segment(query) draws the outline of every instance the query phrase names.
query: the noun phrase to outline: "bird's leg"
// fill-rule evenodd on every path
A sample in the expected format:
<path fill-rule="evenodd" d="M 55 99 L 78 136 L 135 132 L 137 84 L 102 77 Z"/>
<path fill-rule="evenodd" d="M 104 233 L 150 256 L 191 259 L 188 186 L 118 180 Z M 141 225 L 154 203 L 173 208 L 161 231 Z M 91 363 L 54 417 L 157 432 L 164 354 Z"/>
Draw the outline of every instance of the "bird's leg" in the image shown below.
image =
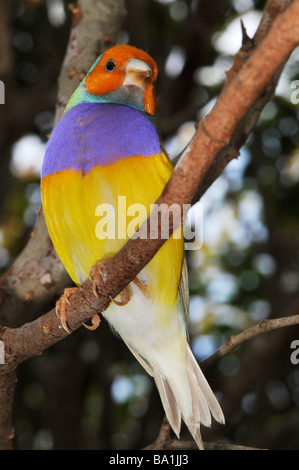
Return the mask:
<path fill-rule="evenodd" d="M 70 334 L 71 333 L 67 325 L 67 314 L 66 310 L 67 308 L 67 304 L 70 304 L 69 299 L 70 295 L 74 293 L 77 289 L 77 287 L 72 287 L 74 288 L 67 288 L 65 289 L 63 294 L 60 298 L 56 303 L 55 309 L 56 315 L 60 318 L 61 324 L 63 328 L 66 332 Z"/>
<path fill-rule="evenodd" d="M 77 290 L 77 286 L 72 288 L 65 288 L 64 293 L 56 303 L 55 309 L 56 313 L 56 315 L 60 318 L 61 324 L 64 330 L 69 334 L 71 333 L 71 332 L 68 327 L 67 322 L 67 314 L 66 310 L 67 308 L 67 304 L 69 305 L 70 304 L 69 297 Z M 92 317 L 91 321 L 92 325 L 91 326 L 87 325 L 84 322 L 83 324 L 86 328 L 90 330 L 94 330 L 99 326 L 100 322 L 100 318 L 98 314 L 96 314 Z"/>

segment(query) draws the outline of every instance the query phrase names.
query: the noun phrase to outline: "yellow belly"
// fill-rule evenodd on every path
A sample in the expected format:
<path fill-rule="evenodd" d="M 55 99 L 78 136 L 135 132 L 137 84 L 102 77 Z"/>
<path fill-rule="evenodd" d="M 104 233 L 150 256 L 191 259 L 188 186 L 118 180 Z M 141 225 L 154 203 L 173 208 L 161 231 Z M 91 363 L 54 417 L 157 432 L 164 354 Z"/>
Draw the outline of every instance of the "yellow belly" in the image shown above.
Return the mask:
<path fill-rule="evenodd" d="M 54 246 L 64 266 L 75 283 L 80 286 L 88 277 L 90 268 L 101 259 L 111 256 L 118 252 L 135 230 L 136 221 L 142 222 L 140 209 L 145 208 L 144 221 L 150 212 L 150 204 L 154 203 L 162 192 L 172 172 L 172 166 L 165 154 L 158 154 L 151 157 L 142 157 L 138 156 L 120 160 L 115 164 L 103 167 L 98 166 L 86 175 L 68 170 L 46 176 L 41 181 L 43 207 L 48 230 Z M 183 241 L 182 232 L 179 228 L 181 236 L 177 239 L 169 238 L 145 269 L 147 275 L 148 289 L 153 300 L 162 306 L 174 308 L 176 301 L 183 257 Z"/>

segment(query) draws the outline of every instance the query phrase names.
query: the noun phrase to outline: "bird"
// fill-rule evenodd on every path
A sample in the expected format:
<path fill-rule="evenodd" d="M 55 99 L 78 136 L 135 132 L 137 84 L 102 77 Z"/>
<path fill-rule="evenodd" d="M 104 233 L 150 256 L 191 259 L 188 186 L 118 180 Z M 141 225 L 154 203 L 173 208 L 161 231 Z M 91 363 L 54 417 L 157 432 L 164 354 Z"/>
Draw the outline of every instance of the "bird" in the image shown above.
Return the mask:
<path fill-rule="evenodd" d="M 89 279 L 93 282 L 94 292 L 97 296 L 96 280 L 106 262 L 118 252 L 138 227 L 134 220 L 134 210 L 142 204 L 148 217 L 152 206 L 163 191 L 173 171 L 173 166 L 164 148 L 158 131 L 156 87 L 158 68 L 154 59 L 145 51 L 130 45 L 116 45 L 104 51 L 96 60 L 69 100 L 63 115 L 54 128 L 48 140 L 41 171 L 41 193 L 43 210 L 49 234 L 56 252 L 77 288 Z M 201 435 L 201 425 L 210 427 L 213 419 L 223 424 L 225 420 L 222 410 L 191 350 L 188 329 L 189 296 L 187 271 L 183 237 L 172 234 L 138 275 L 101 315 L 109 324 L 113 332 L 119 336 L 156 384 L 167 419 L 176 436 L 180 437 L 182 421 L 186 424 L 199 449 L 204 449 Z M 69 332 L 67 321 L 67 309 L 73 288 L 68 288 L 56 304 L 56 311 L 65 330 Z M 93 330 L 99 323 L 99 316 L 95 315 L 91 326 L 85 325 Z M 124 201 L 131 215 L 120 210 Z"/>

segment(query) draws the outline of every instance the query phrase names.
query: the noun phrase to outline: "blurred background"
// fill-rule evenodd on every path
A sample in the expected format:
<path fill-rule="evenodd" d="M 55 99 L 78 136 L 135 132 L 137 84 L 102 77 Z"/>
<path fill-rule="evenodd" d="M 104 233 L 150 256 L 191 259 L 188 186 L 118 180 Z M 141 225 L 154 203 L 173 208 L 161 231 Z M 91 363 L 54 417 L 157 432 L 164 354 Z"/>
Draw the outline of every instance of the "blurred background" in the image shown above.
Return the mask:
<path fill-rule="evenodd" d="M 203 215 L 203 242 L 199 250 L 187 251 L 190 287 L 190 326 L 193 351 L 200 362 L 230 337 L 262 320 L 299 313 L 299 224 L 298 213 L 299 179 L 299 106 L 296 101 L 294 80 L 298 79 L 299 49 L 291 56 L 280 80 L 275 97 L 265 108 L 254 131 L 250 136 L 239 157 L 230 163 L 200 201 L 197 208 Z M 152 442 L 157 435 L 163 416 L 162 406 L 153 383 L 120 340 L 113 335 L 104 321 L 95 333 L 81 329 L 40 356 L 19 366 L 14 413 L 16 449 L 139 449 Z M 57 93 L 57 80 L 69 37 L 71 17 L 67 2 L 62 0 L 11 0 L 0 2 L 0 78 L 5 86 L 5 103 L 0 106 L 0 270 L 5 272 L 23 248 L 36 221 L 40 200 L 39 176 L 48 134 L 52 129 Z M 171 157 L 175 157 L 192 137 L 196 123 L 213 105 L 242 40 L 240 22 L 241 18 L 250 36 L 254 34 L 266 2 L 260 0 L 126 0 L 127 14 L 117 41 L 146 49 L 156 59 L 160 71 L 158 83 L 159 114 L 161 137 Z M 288 327 L 252 339 L 215 364 L 206 374 L 222 405 L 227 423 L 225 427 L 216 425 L 202 433 L 205 440 L 220 440 L 259 448 L 282 449 L 299 449 L 299 366 L 291 362 L 291 342 L 299 338 L 299 327 Z"/>

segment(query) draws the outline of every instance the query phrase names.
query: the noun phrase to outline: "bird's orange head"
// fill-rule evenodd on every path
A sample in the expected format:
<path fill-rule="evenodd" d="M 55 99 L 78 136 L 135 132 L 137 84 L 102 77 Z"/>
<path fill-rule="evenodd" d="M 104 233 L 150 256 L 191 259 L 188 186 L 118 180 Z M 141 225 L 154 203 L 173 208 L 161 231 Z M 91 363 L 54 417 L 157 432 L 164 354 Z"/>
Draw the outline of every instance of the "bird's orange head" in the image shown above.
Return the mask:
<path fill-rule="evenodd" d="M 156 107 L 155 84 L 157 78 L 158 70 L 157 66 L 154 60 L 144 51 L 128 45 L 119 45 L 106 50 L 97 60 L 92 67 L 83 81 L 84 87 L 85 97 L 88 101 L 97 102 L 111 102 L 130 105 L 142 110 L 152 116 L 156 114 Z M 72 105 L 78 104 L 78 98 L 77 100 Z M 81 95 L 81 100 L 85 98 Z"/>

